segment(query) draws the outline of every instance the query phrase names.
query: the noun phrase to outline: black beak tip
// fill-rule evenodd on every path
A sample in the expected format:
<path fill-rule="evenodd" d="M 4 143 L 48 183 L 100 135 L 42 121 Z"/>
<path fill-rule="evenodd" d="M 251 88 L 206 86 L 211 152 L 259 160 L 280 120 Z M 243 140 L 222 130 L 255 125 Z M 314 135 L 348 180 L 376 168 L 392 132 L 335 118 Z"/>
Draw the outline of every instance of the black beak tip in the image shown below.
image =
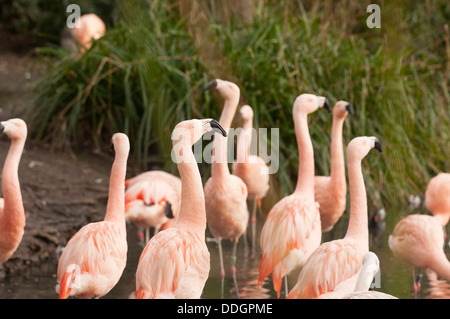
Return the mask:
<path fill-rule="evenodd" d="M 225 137 L 227 136 L 227 134 L 226 132 L 222 127 L 215 119 L 211 120 L 210 125 L 213 131 L 217 132 L 221 134 Z"/>
<path fill-rule="evenodd" d="M 1 123 L 0 125 L 0 133 L 4 133 L 3 132 L 5 128 Z"/>
<path fill-rule="evenodd" d="M 354 115 L 354 109 L 352 105 L 351 104 L 347 104 L 346 106 L 346 110 L 350 113 L 348 114 Z"/>
<path fill-rule="evenodd" d="M 209 90 L 217 87 L 217 80 L 215 79 L 213 80 L 211 80 L 203 89 L 203 91 Z"/>
<path fill-rule="evenodd" d="M 323 107 L 325 109 L 330 113 L 332 113 L 332 110 L 329 102 L 328 99 L 325 98 L 325 101 Z"/>
<path fill-rule="evenodd" d="M 382 148 L 380 143 L 377 139 L 375 142 L 375 146 L 374 146 L 376 150 L 378 150 L 381 154 L 382 152 Z"/>
<path fill-rule="evenodd" d="M 165 214 L 167 218 L 171 219 L 175 218 L 174 217 L 172 209 L 172 206 L 170 202 L 166 202 L 165 209 Z"/>

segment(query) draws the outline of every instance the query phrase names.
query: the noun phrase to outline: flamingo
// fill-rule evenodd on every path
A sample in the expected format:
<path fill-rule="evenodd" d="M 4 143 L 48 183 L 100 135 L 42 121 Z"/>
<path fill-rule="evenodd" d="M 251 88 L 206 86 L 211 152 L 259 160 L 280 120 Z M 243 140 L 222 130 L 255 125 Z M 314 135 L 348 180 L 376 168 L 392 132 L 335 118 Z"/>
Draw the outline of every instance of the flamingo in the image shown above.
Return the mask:
<path fill-rule="evenodd" d="M 432 214 L 432 216 L 421 214 L 412 214 L 405 217 L 396 224 L 392 233 L 389 237 L 389 246 L 391 250 L 396 257 L 409 263 L 413 266 L 413 288 L 416 299 L 420 290 L 421 270 L 416 278 L 414 266 L 420 269 L 429 268 L 445 279 L 450 281 L 450 263 L 446 257 L 443 249 L 445 237 L 444 228 L 448 222 L 450 215 L 450 174 L 444 173 L 440 173 L 429 181 L 425 194 L 425 204 L 427 208 Z"/>
<path fill-rule="evenodd" d="M 96 15 L 91 13 L 92 14 L 85 14 L 75 21 L 75 26 L 70 31 L 73 38 L 81 44 L 80 52 L 84 52 L 87 48 L 88 50 L 92 45 L 91 39 L 97 40 L 103 36 L 106 32 L 106 28 L 104 23 L 101 18 Z"/>
<path fill-rule="evenodd" d="M 293 107 L 293 115 L 299 154 L 299 169 L 296 189 L 293 194 L 285 197 L 273 206 L 268 215 L 261 232 L 260 243 L 263 255 L 259 267 L 259 276 L 258 283 L 260 287 L 267 276 L 272 273 L 273 286 L 279 298 L 282 282 L 282 277 L 287 275 L 293 270 L 302 266 L 314 250 L 321 244 L 321 229 L 319 209 L 314 197 L 314 162 L 313 147 L 308 129 L 307 115 L 322 107 L 330 111 L 328 100 L 324 97 L 317 96 L 312 94 L 302 94 L 296 98 Z M 285 289 L 287 293 L 287 280 L 285 276 Z"/>
<path fill-rule="evenodd" d="M 200 298 L 204 286 L 209 274 L 210 266 L 210 255 L 205 242 L 206 219 L 205 202 L 201 178 L 191 147 L 204 133 L 214 130 L 225 136 L 225 132 L 217 121 L 209 119 L 199 120 L 194 119 L 181 122 L 175 127 L 172 136 L 174 146 L 179 150 L 175 153 L 182 184 L 182 197 L 179 217 L 177 222 L 170 228 L 155 235 L 148 243 L 141 254 L 137 268 L 135 298 L 139 299 L 150 298 Z"/>
<path fill-rule="evenodd" d="M 256 205 L 261 209 L 261 199 L 265 197 L 269 188 L 269 170 L 267 165 L 261 157 L 254 155 L 250 155 L 250 148 L 252 133 L 253 110 L 250 106 L 244 105 L 240 110 L 240 114 L 243 121 L 243 131 L 239 137 L 237 147 L 237 158 L 232 167 L 233 174 L 241 178 L 247 186 L 248 192 L 248 200 L 253 201 L 253 208 L 251 220 L 252 228 L 252 237 L 253 249 L 256 245 Z"/>
<path fill-rule="evenodd" d="M 130 147 L 128 137 L 122 133 L 115 133 L 112 138 L 115 153 L 115 157 L 111 172 L 109 190 L 109 196 L 106 209 L 106 213 L 103 221 L 91 223 L 84 226 L 69 240 L 59 260 L 57 272 L 57 282 L 56 291 L 61 299 L 65 299 L 70 296 L 75 296 L 81 298 L 99 298 L 108 293 L 116 284 L 119 280 L 125 267 L 127 258 L 127 250 L 126 227 L 124 208 L 124 183 L 128 156 Z"/>
<path fill-rule="evenodd" d="M 367 197 L 361 167 L 361 161 L 373 147 L 381 152 L 381 145 L 376 137 L 356 137 L 349 142 L 347 150 L 350 196 L 350 217 L 347 232 L 343 239 L 335 240 L 320 245 L 310 257 L 300 272 L 297 283 L 289 293 L 288 298 L 339 298 L 345 294 L 354 291 L 357 278 L 362 265 L 364 255 L 368 252 L 369 243 L 368 232 Z"/>
<path fill-rule="evenodd" d="M 180 178 L 166 172 L 156 170 L 142 173 L 125 181 L 126 190 L 125 191 L 125 213 L 126 220 L 132 222 L 136 227 L 145 228 L 145 245 L 149 239 L 149 229 L 154 228 L 154 233 L 169 228 L 178 216 L 181 199 L 181 182 Z"/>
<path fill-rule="evenodd" d="M 442 226 L 445 227 L 447 224 L 450 217 L 450 173 L 442 173 L 442 172 L 432 178 L 431 178 L 427 186 L 425 194 L 425 207 L 430 211 L 433 216 L 437 217 L 440 221 Z"/>
<path fill-rule="evenodd" d="M 389 237 L 389 246 L 395 257 L 407 262 L 413 266 L 413 288 L 416 298 L 420 290 L 420 285 L 421 273 L 416 278 L 414 266 L 420 269 L 429 268 L 450 282 L 450 263 L 447 258 L 444 251 L 444 231 L 440 220 L 434 216 L 422 214 L 413 214 L 405 217 L 398 222 L 394 228 L 393 232 Z"/>
<path fill-rule="evenodd" d="M 229 239 L 234 240 L 231 262 L 231 269 L 236 289 L 236 252 L 238 240 L 245 231 L 248 223 L 248 211 L 246 202 L 248 194 L 247 186 L 240 177 L 230 174 L 227 162 L 227 138 L 219 134 L 215 134 L 213 148 L 215 157 L 212 163 L 211 170 L 211 176 L 204 185 L 206 212 L 209 230 L 216 239 L 218 243 L 222 285 L 222 297 L 223 291 L 225 273 L 223 260 L 222 245 L 222 239 Z M 204 90 L 214 89 L 218 90 L 225 101 L 222 113 L 219 122 L 226 132 L 229 130 L 233 118 L 239 101 L 240 91 L 238 86 L 231 82 L 215 79 L 208 83 Z"/>
<path fill-rule="evenodd" d="M 346 206 L 347 187 L 345 173 L 345 165 L 342 136 L 342 131 L 344 122 L 348 114 L 354 115 L 354 111 L 352 105 L 344 101 L 338 101 L 333 108 L 333 114 L 331 140 L 331 169 L 330 176 L 315 176 L 314 182 L 315 200 L 319 203 L 319 207 L 322 229 L 323 232 L 330 231 L 344 213 Z"/>
<path fill-rule="evenodd" d="M 382 208 L 377 210 L 372 213 L 369 219 L 369 232 L 372 238 L 374 244 L 379 244 L 379 239 L 385 231 L 386 227 L 386 212 L 384 208 Z"/>
<path fill-rule="evenodd" d="M 375 276 L 379 270 L 379 260 L 376 254 L 370 251 L 363 257 L 363 265 L 359 273 L 357 281 L 355 287 L 354 292 L 349 293 L 342 297 L 342 299 L 398 299 L 398 298 L 388 294 L 382 292 L 376 291 L 368 291 Z"/>
<path fill-rule="evenodd" d="M 19 163 L 22 155 L 27 135 L 27 124 L 21 119 L 16 118 L 0 122 L 0 131 L 6 134 L 11 140 L 11 145 L 5 160 L 2 173 L 2 190 L 4 198 L 0 198 L 0 264 L 8 260 L 17 249 L 23 237 L 26 220 L 22 198 L 18 174 Z"/>

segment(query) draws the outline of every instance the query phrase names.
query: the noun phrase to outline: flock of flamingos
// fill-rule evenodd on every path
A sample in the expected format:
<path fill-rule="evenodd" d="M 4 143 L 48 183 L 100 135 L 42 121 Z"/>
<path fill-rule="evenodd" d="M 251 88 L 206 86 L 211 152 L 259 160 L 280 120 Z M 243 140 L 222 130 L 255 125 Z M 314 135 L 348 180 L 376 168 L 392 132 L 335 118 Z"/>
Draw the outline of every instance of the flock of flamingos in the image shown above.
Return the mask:
<path fill-rule="evenodd" d="M 227 161 L 227 134 L 239 105 L 240 91 L 237 84 L 215 78 L 204 89 L 218 91 L 225 102 L 219 121 L 212 119 L 192 119 L 179 122 L 173 130 L 183 130 L 184 134 L 171 139 L 179 151 L 175 153 L 180 178 L 163 171 L 149 171 L 126 180 L 127 161 L 130 148 L 128 137 L 122 133 L 113 134 L 112 139 L 115 156 L 110 175 L 109 194 L 104 220 L 84 225 L 68 242 L 59 259 L 56 290 L 60 297 L 99 298 L 107 294 L 119 281 L 127 261 L 127 245 L 126 222 L 131 222 L 137 227 L 145 230 L 145 247 L 141 254 L 136 271 L 136 286 L 132 298 L 200 298 L 210 271 L 210 255 L 206 243 L 205 233 L 207 226 L 217 241 L 219 250 L 222 286 L 225 275 L 221 240 L 234 240 L 231 264 L 231 271 L 234 281 L 238 264 L 236 258 L 237 242 L 247 230 L 252 232 L 253 244 L 256 239 L 256 212 L 269 189 L 269 176 L 267 164 L 259 157 L 249 153 L 253 118 L 252 108 L 246 104 L 239 110 L 244 127 L 237 144 L 237 157 L 230 170 Z M 293 118 L 299 154 L 298 178 L 295 191 L 279 201 L 270 209 L 259 236 L 262 257 L 259 266 L 259 287 L 271 275 L 274 289 L 279 297 L 283 284 L 286 298 L 397 298 L 369 288 L 379 268 L 379 261 L 376 255 L 369 251 L 369 239 L 367 198 L 361 163 L 372 149 L 382 152 L 381 142 L 375 137 L 355 137 L 347 144 L 347 163 L 345 163 L 342 128 L 347 115 L 354 112 L 352 105 L 340 100 L 331 108 L 327 98 L 311 94 L 300 94 L 293 103 Z M 432 214 L 410 214 L 398 222 L 389 238 L 389 246 L 394 255 L 415 267 L 432 269 L 438 276 L 450 281 L 450 264 L 444 252 L 445 227 L 450 217 L 450 173 L 440 173 L 429 181 L 425 194 L 425 206 Z M 20 244 L 24 232 L 25 218 L 18 173 L 19 164 L 27 135 L 27 125 L 22 119 L 11 119 L 0 123 L 0 130 L 10 138 L 11 145 L 3 166 L 2 181 L 3 198 L 0 202 L 0 264 L 8 260 Z M 322 108 L 332 112 L 331 153 L 331 176 L 315 176 L 313 146 L 308 127 L 308 115 Z M 192 149 L 193 144 L 208 132 L 214 132 L 213 150 L 215 158 L 211 165 L 211 177 L 203 184 Z M 347 232 L 344 238 L 322 243 L 322 233 L 333 228 L 345 210 L 347 193 L 346 164 L 348 170 L 350 201 L 350 214 Z M 301 269 L 295 287 L 288 288 L 286 277 L 294 269 Z M 420 290 L 420 283 L 413 279 L 414 291 Z M 155 229 L 155 235 L 150 238 L 149 228 Z"/>

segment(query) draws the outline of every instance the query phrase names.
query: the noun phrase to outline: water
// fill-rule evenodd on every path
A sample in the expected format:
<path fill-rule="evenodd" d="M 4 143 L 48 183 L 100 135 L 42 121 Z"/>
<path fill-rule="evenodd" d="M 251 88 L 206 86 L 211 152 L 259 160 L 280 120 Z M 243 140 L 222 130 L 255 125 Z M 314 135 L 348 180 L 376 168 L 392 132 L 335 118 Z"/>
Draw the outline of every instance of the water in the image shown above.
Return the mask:
<path fill-rule="evenodd" d="M 388 237 L 396 223 L 405 215 L 418 212 L 412 212 L 405 209 L 387 209 L 386 230 L 375 240 L 371 233 L 370 244 L 370 250 L 376 253 L 380 260 L 381 274 L 380 287 L 375 289 L 395 296 L 402 299 L 409 299 L 414 298 L 412 291 L 412 268 L 408 265 L 394 257 L 387 244 Z M 56 280 L 57 258 L 55 258 L 37 267 L 32 267 L 27 274 L 6 278 L 0 281 L 0 298 L 5 299 L 27 298 L 38 299 L 42 298 L 49 299 L 58 298 L 55 290 Z M 259 246 L 255 251 L 251 245 L 251 233 L 249 229 L 247 243 L 242 237 L 238 245 L 237 258 L 237 280 L 239 292 L 241 299 L 268 299 L 276 298 L 276 294 L 272 287 L 272 282 L 266 279 L 261 289 L 257 287 L 259 261 L 261 257 Z M 136 228 L 131 225 L 127 225 L 129 246 L 127 266 L 118 284 L 104 297 L 109 299 L 128 298 L 135 288 L 135 273 L 139 257 L 143 247 L 138 238 Z M 209 240 L 207 244 L 211 257 L 211 268 L 209 278 L 205 286 L 202 298 L 207 299 L 221 299 L 221 280 L 217 244 Z M 433 274 L 423 271 L 421 298 L 450 298 L 450 283 L 443 280 L 438 280 Z M 232 247 L 232 243 L 224 240 L 223 245 L 226 276 L 224 286 L 224 299 L 236 299 L 236 292 L 230 270 L 230 262 Z M 323 237 L 324 241 L 341 238 L 345 235 L 349 216 L 345 214 L 331 232 L 325 233 Z M 288 278 L 288 284 L 291 289 L 296 283 L 298 272 L 293 272 Z M 259 234 L 263 224 L 263 218 L 258 214 L 257 230 Z M 446 243 L 445 250 L 449 258 L 450 249 Z M 284 286 L 280 295 L 284 299 Z M 207 237 L 211 236 L 207 230 Z"/>

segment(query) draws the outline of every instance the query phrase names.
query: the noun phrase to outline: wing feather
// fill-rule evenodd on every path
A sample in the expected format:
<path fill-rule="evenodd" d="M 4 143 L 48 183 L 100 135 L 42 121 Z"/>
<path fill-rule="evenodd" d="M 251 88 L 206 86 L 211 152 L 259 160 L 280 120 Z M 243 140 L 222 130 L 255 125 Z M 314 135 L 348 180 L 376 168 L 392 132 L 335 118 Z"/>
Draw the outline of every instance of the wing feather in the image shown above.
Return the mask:
<path fill-rule="evenodd" d="M 357 245 L 345 240 L 336 240 L 321 245 L 310 257 L 308 261 L 303 268 L 300 274 L 296 285 L 289 294 L 288 298 L 317 298 L 321 295 L 331 292 L 340 284 L 350 279 L 357 274 L 362 266 L 362 261 L 363 257 L 360 250 Z"/>

